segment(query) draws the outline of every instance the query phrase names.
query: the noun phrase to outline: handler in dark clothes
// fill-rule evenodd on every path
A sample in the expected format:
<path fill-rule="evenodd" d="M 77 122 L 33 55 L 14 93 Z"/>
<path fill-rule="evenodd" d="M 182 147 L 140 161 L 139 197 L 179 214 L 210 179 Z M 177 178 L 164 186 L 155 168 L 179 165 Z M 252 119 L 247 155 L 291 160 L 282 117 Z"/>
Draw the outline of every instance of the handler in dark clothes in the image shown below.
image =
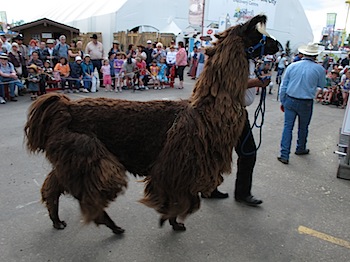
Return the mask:
<path fill-rule="evenodd" d="M 235 150 L 238 156 L 237 165 L 237 170 L 235 188 L 234 197 L 235 195 L 235 200 L 244 204 L 251 206 L 257 206 L 263 203 L 263 201 L 254 197 L 251 193 L 253 172 L 256 161 L 256 146 L 252 132 L 248 116 L 248 112 L 245 113 L 247 118 L 242 132 Z M 262 79 L 256 78 L 254 71 L 255 65 L 251 60 L 250 65 L 250 71 L 251 73 L 248 80 L 248 88 L 246 92 L 245 99 L 245 106 L 249 106 L 253 103 L 255 96 L 255 87 L 260 87 L 264 88 L 270 84 L 270 78 Z M 229 193 L 223 193 L 216 189 L 215 189 L 208 198 L 227 198 Z M 205 197 L 202 195 L 203 199 Z"/>

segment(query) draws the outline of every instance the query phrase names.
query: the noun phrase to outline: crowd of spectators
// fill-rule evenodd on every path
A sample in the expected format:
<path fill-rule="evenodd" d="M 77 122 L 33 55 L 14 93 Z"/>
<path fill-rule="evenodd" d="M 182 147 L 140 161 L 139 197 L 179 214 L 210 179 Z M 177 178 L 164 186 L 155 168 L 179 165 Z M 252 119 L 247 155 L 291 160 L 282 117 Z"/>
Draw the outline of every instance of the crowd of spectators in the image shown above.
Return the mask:
<path fill-rule="evenodd" d="M 96 34 L 92 34 L 84 50 L 82 41 L 73 41 L 69 44 L 66 43 L 66 38 L 63 34 L 57 39 L 47 39 L 45 43 L 32 39 L 26 46 L 23 42 L 24 38 L 20 33 L 10 41 L 4 35 L 0 35 L 0 103 L 4 104 L 8 101 L 17 101 L 16 96 L 21 96 L 25 93 L 31 93 L 31 99 L 35 100 L 38 95 L 45 94 L 47 90 L 61 90 L 68 93 L 79 92 L 97 92 L 100 87 L 105 87 L 105 91 L 121 92 L 126 89 L 141 90 L 147 90 L 151 87 L 159 90 L 164 89 L 171 79 L 179 78 L 178 88 L 183 89 L 183 75 L 184 69 L 189 63 L 190 67 L 189 74 L 193 80 L 197 78 L 203 69 L 205 57 L 203 49 L 195 47 L 193 52 L 188 55 L 183 42 L 179 42 L 177 46 L 173 40 L 168 48 L 161 43 L 148 40 L 145 45 L 128 45 L 127 50 L 122 50 L 118 41 L 114 41 L 110 50 L 105 51 Z"/>

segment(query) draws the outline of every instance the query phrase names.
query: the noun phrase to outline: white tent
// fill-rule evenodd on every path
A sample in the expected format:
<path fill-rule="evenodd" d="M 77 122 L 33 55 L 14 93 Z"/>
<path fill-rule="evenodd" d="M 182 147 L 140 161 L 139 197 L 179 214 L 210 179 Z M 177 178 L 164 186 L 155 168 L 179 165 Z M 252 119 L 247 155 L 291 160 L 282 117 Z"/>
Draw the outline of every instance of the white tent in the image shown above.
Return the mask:
<path fill-rule="evenodd" d="M 35 19 L 46 17 L 55 21 L 67 24 L 80 29 L 81 32 L 102 32 L 102 36 L 105 49 L 109 49 L 113 40 L 113 32 L 128 30 L 136 27 L 147 28 L 153 27 L 160 32 L 164 32 L 178 34 L 180 30 L 185 30 L 189 25 L 189 0 L 165 0 L 161 1 L 157 0 L 89 0 L 81 1 L 78 0 L 74 1 L 69 1 L 69 8 L 57 8 L 53 10 L 45 10 L 41 15 L 37 15 Z M 284 45 L 289 39 L 292 50 L 296 49 L 300 45 L 313 41 L 313 34 L 309 23 L 303 9 L 298 0 L 290 0 L 286 1 L 276 0 L 263 1 L 223 0 L 205 0 L 205 8 L 204 25 L 206 26 L 213 22 L 219 22 L 220 18 L 229 15 L 232 17 L 237 14 L 237 9 L 240 13 L 251 14 L 265 13 L 269 20 L 267 26 L 268 31 L 273 35 Z"/>

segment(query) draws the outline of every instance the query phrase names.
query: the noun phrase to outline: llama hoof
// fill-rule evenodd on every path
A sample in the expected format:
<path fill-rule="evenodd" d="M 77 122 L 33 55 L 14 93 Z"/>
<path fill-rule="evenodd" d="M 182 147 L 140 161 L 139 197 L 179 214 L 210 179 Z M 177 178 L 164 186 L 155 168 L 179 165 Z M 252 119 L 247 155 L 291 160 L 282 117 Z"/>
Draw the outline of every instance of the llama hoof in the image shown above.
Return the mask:
<path fill-rule="evenodd" d="M 164 224 L 167 219 L 165 219 L 161 218 L 159 221 L 159 226 L 162 227 L 163 227 Z"/>
<path fill-rule="evenodd" d="M 124 229 L 117 226 L 112 230 L 113 232 L 113 233 L 117 234 L 121 234 L 125 232 L 125 230 Z"/>
<path fill-rule="evenodd" d="M 186 228 L 183 223 L 175 223 L 177 224 L 172 224 L 173 230 L 176 231 L 186 231 Z"/>
<path fill-rule="evenodd" d="M 64 229 L 67 225 L 65 221 L 60 221 L 53 224 L 54 229 L 55 228 L 59 230 L 60 230 Z"/>

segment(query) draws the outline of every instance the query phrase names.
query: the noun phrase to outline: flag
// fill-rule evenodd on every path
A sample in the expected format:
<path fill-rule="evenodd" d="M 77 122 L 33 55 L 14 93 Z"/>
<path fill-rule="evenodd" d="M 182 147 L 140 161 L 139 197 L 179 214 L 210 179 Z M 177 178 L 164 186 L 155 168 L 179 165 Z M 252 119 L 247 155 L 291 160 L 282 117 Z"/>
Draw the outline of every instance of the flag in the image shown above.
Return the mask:
<path fill-rule="evenodd" d="M 201 26 L 202 24 L 203 15 L 204 9 L 204 0 L 190 0 L 189 3 L 189 24 L 192 26 Z"/>

